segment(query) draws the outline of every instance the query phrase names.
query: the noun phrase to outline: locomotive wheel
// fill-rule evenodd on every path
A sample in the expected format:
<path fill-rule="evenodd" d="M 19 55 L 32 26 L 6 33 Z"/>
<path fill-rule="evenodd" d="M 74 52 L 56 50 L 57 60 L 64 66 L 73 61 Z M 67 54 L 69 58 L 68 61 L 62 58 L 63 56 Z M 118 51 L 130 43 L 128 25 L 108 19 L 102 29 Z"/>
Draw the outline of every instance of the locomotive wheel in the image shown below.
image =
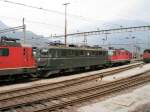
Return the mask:
<path fill-rule="evenodd" d="M 55 74 L 60 72 L 60 70 L 56 70 L 54 71 L 47 71 L 43 72 L 38 75 L 40 78 L 47 78 Z"/>
<path fill-rule="evenodd" d="M 28 76 L 32 78 L 37 78 L 39 76 L 36 74 L 29 74 Z"/>

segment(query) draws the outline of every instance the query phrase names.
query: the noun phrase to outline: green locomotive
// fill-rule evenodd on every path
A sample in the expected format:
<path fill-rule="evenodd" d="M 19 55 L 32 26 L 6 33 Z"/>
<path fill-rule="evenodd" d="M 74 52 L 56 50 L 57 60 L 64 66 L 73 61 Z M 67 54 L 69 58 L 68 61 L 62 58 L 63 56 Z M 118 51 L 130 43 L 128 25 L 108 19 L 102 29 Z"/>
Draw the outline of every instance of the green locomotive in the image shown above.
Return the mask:
<path fill-rule="evenodd" d="M 107 51 L 103 49 L 99 49 L 81 48 L 72 48 L 54 47 L 50 47 L 48 48 L 41 48 L 38 53 L 37 51 L 36 57 L 38 66 L 38 71 L 41 72 L 41 71 L 45 73 L 38 73 L 41 74 L 45 74 L 45 76 L 48 76 L 55 73 L 70 71 L 93 68 L 107 65 Z"/>

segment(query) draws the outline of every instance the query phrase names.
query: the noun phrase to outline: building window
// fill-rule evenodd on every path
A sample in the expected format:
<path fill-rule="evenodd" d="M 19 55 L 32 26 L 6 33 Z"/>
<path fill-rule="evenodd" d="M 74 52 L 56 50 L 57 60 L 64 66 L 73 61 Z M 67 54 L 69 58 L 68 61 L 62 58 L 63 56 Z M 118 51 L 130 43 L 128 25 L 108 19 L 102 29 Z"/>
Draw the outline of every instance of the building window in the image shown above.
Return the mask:
<path fill-rule="evenodd" d="M 0 56 L 9 56 L 9 49 L 7 48 L 0 48 Z"/>

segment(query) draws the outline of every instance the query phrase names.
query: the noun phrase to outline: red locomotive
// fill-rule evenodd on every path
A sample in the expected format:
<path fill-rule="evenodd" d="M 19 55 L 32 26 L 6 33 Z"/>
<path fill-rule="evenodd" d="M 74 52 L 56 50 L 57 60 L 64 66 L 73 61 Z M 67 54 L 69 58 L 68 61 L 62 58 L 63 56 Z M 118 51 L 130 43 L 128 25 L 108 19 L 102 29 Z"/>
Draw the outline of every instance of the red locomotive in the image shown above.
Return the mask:
<path fill-rule="evenodd" d="M 110 49 L 112 50 L 108 50 L 108 61 L 110 65 L 117 64 L 125 64 L 130 62 L 132 58 L 132 54 L 128 51 L 123 49 Z"/>
<path fill-rule="evenodd" d="M 149 63 L 150 61 L 150 49 L 145 49 L 143 55 L 143 60 L 145 63 Z"/>
<path fill-rule="evenodd" d="M 19 39 L 15 39 L 3 37 L 1 38 L 0 47 L 0 75 L 2 76 L 16 74 L 23 74 L 35 72 L 36 65 L 32 52 L 32 47 L 26 45 L 22 45 L 22 44 L 15 42 Z"/>

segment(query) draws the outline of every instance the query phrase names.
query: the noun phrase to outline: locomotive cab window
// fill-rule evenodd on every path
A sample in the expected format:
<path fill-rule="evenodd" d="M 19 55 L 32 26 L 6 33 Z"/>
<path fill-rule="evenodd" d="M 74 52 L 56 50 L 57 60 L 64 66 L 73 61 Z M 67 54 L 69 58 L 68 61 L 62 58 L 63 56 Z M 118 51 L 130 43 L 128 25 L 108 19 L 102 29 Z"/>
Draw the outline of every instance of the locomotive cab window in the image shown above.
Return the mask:
<path fill-rule="evenodd" d="M 36 49 L 32 49 L 32 56 L 36 57 L 37 56 L 37 52 Z"/>
<path fill-rule="evenodd" d="M 0 56 L 9 56 L 9 49 L 7 48 L 0 48 Z"/>
<path fill-rule="evenodd" d="M 108 51 L 108 55 L 112 56 L 114 54 L 113 51 Z"/>
<path fill-rule="evenodd" d="M 40 52 L 42 56 L 48 56 L 48 49 L 41 49 L 41 51 Z"/>
<path fill-rule="evenodd" d="M 101 51 L 104 57 L 106 54 L 108 53 L 105 51 Z"/>
<path fill-rule="evenodd" d="M 150 53 L 150 50 L 145 50 L 144 53 Z"/>

